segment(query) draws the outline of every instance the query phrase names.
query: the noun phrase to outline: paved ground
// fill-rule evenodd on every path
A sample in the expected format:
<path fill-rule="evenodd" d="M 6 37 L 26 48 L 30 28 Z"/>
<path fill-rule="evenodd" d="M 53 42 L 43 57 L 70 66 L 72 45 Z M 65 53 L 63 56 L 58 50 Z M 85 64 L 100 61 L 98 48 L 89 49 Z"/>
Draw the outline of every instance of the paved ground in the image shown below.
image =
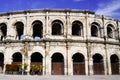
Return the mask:
<path fill-rule="evenodd" d="M 33 75 L 35 76 L 27 75 L 8 75 L 0 74 L 0 80 L 120 80 L 120 75 L 104 76 L 99 75 L 89 76 L 41 76 Z"/>

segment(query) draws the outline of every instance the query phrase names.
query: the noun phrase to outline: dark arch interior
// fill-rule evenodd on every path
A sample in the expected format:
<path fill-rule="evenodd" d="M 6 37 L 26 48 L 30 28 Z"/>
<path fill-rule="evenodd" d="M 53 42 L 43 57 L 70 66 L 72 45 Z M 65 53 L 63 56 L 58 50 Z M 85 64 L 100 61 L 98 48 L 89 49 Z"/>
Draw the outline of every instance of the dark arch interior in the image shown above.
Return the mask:
<path fill-rule="evenodd" d="M 77 21 L 74 21 L 72 24 L 72 35 L 79 36 L 81 35 L 81 30 L 82 26 L 83 26 L 81 22 Z"/>
<path fill-rule="evenodd" d="M 22 57 L 21 53 L 17 52 L 18 53 L 14 53 L 12 57 L 13 57 L 13 62 L 22 62 Z"/>
<path fill-rule="evenodd" d="M 100 54 L 97 54 L 93 55 L 93 61 L 94 63 L 98 63 L 103 62 L 103 58 Z"/>
<path fill-rule="evenodd" d="M 52 62 L 63 62 L 64 60 L 63 55 L 59 53 L 54 53 L 56 54 L 53 54 L 52 58 Z"/>
<path fill-rule="evenodd" d="M 42 59 L 43 57 L 40 53 L 36 52 L 32 54 L 31 57 L 31 62 L 42 62 Z"/>
<path fill-rule="evenodd" d="M 73 62 L 84 62 L 84 56 L 81 54 L 78 53 L 74 54 L 72 58 L 73 60 Z"/>
<path fill-rule="evenodd" d="M 3 53 L 0 53 L 0 62 L 4 62 L 4 57 Z"/>
<path fill-rule="evenodd" d="M 52 35 L 61 35 L 62 33 L 62 28 L 63 24 L 60 20 L 56 20 L 52 22 Z"/>
<path fill-rule="evenodd" d="M 91 27 L 91 36 L 97 37 L 98 36 L 98 32 L 97 34 L 98 30 L 97 27 L 93 25 Z"/>
<path fill-rule="evenodd" d="M 112 38 L 112 30 L 110 26 L 108 26 L 107 29 L 107 34 L 109 38 Z"/>
<path fill-rule="evenodd" d="M 111 61 L 111 63 L 118 63 L 119 61 L 119 59 L 117 55 L 111 55 L 110 59 Z"/>
<path fill-rule="evenodd" d="M 20 40 L 22 37 L 24 28 L 24 24 L 22 22 L 19 22 L 15 23 L 15 24 L 17 32 L 18 39 Z"/>
<path fill-rule="evenodd" d="M 41 21 L 34 21 L 32 25 L 33 25 L 33 38 L 37 37 L 42 38 L 43 36 L 43 25 Z"/>
<path fill-rule="evenodd" d="M 98 36 L 98 30 L 97 26 L 100 26 L 96 23 L 92 23 L 91 28 L 91 36 L 96 37 Z"/>
<path fill-rule="evenodd" d="M 3 53 L 0 53 L 0 66 L 3 70 L 4 62 L 4 57 Z"/>
<path fill-rule="evenodd" d="M 1 40 L 3 40 L 3 37 L 6 37 L 7 31 L 7 25 L 5 23 L 1 23 L 0 26 L 1 31 L 2 33 Z"/>

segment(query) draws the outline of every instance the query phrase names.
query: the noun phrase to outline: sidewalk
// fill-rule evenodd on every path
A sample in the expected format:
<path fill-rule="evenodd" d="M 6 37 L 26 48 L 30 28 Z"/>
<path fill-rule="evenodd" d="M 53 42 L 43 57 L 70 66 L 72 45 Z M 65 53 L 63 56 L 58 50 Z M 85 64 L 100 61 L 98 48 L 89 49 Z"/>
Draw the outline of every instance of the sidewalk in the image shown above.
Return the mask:
<path fill-rule="evenodd" d="M 41 76 L 33 75 L 35 76 L 27 75 L 8 75 L 0 74 L 0 80 L 120 80 L 120 75 L 113 75 L 109 76 L 101 75 L 85 76 L 60 76 L 62 75 L 58 76 L 60 75 L 52 76 L 54 75 L 50 76 Z"/>

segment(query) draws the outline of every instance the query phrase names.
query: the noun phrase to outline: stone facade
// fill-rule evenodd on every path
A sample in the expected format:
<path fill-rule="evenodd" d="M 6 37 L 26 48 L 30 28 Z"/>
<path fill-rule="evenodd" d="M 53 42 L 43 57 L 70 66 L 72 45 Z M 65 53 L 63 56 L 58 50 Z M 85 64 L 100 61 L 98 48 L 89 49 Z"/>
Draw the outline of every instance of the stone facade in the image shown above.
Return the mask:
<path fill-rule="evenodd" d="M 29 72 L 31 63 L 33 62 L 41 63 L 43 67 L 42 74 L 45 75 L 57 75 L 55 74 L 64 75 L 81 75 L 79 74 L 90 75 L 100 74 L 107 75 L 116 74 L 120 74 L 120 21 L 112 18 L 101 15 L 97 15 L 93 12 L 90 11 L 72 10 L 67 9 L 63 10 L 43 9 L 45 10 L 30 10 L 13 12 L 3 13 L 0 14 L 0 39 L 1 37 L 0 46 L 0 62 L 1 62 L 0 66 L 2 67 L 3 71 L 4 72 L 5 72 L 7 63 L 8 64 L 14 64 L 14 62 L 22 62 L 22 64 L 26 63 L 28 64 L 27 69 L 26 71 Z M 117 70 L 114 73 L 114 65 L 116 65 Z M 58 68 L 58 73 L 57 71 Z"/>

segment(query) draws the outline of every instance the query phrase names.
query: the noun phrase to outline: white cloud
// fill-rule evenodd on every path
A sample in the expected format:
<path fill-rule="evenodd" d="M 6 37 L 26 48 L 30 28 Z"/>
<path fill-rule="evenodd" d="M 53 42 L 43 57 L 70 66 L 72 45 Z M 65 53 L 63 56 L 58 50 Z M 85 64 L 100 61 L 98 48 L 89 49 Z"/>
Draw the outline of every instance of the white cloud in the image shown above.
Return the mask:
<path fill-rule="evenodd" d="M 96 11 L 96 14 L 104 15 L 111 16 L 120 16 L 118 12 L 116 11 L 120 9 L 120 0 L 113 0 L 112 2 L 108 2 L 108 4 L 103 4 L 105 3 L 101 4 L 98 4 L 99 7 L 98 8 Z"/>

